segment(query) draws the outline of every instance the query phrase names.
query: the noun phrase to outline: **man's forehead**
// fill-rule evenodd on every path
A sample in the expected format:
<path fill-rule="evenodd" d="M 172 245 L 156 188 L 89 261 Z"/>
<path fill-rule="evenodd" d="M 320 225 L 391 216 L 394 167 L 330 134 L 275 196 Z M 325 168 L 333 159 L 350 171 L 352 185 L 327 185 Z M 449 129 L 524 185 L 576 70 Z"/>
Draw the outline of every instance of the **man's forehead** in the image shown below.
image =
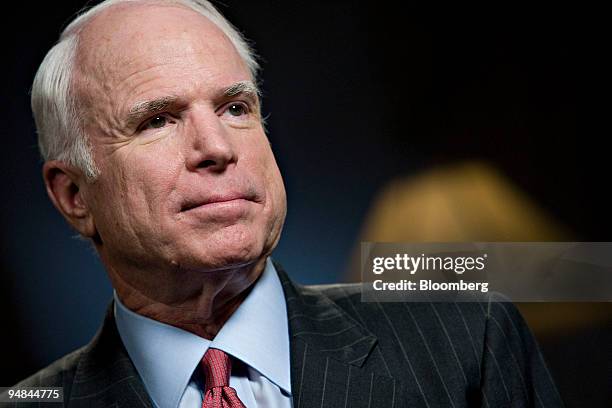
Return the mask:
<path fill-rule="evenodd" d="M 82 110 L 115 109 L 143 98 L 159 97 L 161 95 L 138 95 L 149 90 L 154 93 L 175 92 L 172 88 L 176 85 L 182 89 L 177 92 L 186 91 L 185 86 L 198 86 L 200 90 L 206 89 L 212 93 L 218 93 L 219 89 L 240 81 L 251 79 L 250 72 L 227 36 L 206 17 L 191 9 L 179 5 L 159 4 L 147 2 L 130 2 L 114 5 L 96 15 L 83 29 L 80 34 L 73 78 L 76 94 L 83 105 Z M 197 70 L 197 75 L 191 75 Z"/>
<path fill-rule="evenodd" d="M 79 43 L 77 51 L 77 64 L 81 67 L 97 70 L 106 68 L 115 69 L 134 62 L 135 58 L 156 54 L 162 57 L 163 51 L 167 51 L 168 58 L 172 58 L 173 54 L 182 50 L 188 51 L 195 41 L 204 46 L 219 45 L 233 49 L 231 42 L 220 29 L 207 18 L 194 10 L 179 4 L 139 1 L 115 4 L 99 12 L 89 20 L 79 33 Z"/>

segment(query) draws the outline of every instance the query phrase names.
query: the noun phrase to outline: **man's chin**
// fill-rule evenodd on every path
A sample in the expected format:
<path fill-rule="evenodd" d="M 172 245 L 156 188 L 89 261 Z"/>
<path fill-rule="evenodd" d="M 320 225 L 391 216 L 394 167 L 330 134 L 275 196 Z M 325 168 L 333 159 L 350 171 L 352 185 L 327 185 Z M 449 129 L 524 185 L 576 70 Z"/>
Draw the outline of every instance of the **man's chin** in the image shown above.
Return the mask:
<path fill-rule="evenodd" d="M 222 250 L 218 248 L 210 248 L 204 253 L 186 254 L 181 257 L 183 261 L 178 261 L 175 265 L 182 269 L 205 272 L 224 271 L 228 271 L 256 265 L 264 260 L 268 256 L 261 249 L 251 248 L 246 248 L 243 246 L 235 248 L 224 247 Z M 214 253 L 213 257 L 209 256 Z"/>
<path fill-rule="evenodd" d="M 184 233 L 176 235 L 172 247 L 170 256 L 176 259 L 178 268 L 208 271 L 219 270 L 224 270 L 249 266 L 258 262 L 267 257 L 271 251 L 270 243 L 270 237 L 260 234 L 263 228 L 259 225 L 250 223 L 240 223 L 229 226 L 207 231 L 206 234 L 196 231 L 190 230 Z"/>

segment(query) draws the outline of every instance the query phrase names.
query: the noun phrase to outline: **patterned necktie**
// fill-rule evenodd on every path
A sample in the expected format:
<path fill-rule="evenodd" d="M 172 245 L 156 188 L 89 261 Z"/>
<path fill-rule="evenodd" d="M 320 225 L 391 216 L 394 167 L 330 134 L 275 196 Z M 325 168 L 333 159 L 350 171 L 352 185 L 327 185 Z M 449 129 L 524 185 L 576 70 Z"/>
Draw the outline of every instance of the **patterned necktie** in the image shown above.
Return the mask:
<path fill-rule="evenodd" d="M 231 369 L 231 361 L 229 357 L 226 353 L 219 349 L 209 348 L 202 359 L 201 363 L 205 376 L 205 393 L 203 401 L 202 408 L 246 408 L 238 397 L 235 389 L 229 386 L 229 381 Z"/>

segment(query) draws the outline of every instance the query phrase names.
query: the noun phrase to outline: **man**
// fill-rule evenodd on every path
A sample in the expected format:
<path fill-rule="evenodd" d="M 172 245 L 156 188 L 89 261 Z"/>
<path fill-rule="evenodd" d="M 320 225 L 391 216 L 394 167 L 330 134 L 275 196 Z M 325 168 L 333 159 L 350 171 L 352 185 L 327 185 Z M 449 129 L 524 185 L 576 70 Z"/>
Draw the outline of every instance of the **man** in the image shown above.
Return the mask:
<path fill-rule="evenodd" d="M 268 258 L 278 241 L 286 213 L 286 200 L 282 180 L 263 128 L 256 79 L 257 64 L 242 37 L 206 1 L 106 1 L 73 21 L 42 63 L 32 88 L 32 102 L 44 159 L 43 174 L 49 197 L 71 226 L 94 244 L 116 292 L 101 330 L 90 344 L 68 355 L 17 385 L 21 387 L 63 386 L 65 406 L 76 407 L 291 407 L 365 407 L 562 406 L 535 342 L 513 306 L 490 299 L 485 303 L 440 304 L 361 303 L 358 286 L 300 287 Z"/>

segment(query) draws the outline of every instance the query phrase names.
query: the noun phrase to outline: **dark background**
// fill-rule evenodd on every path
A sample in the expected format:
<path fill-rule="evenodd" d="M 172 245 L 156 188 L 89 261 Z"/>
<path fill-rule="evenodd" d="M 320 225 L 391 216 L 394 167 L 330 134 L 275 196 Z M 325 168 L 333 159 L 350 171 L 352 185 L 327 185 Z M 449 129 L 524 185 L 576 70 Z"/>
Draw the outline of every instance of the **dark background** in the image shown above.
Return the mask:
<path fill-rule="evenodd" d="M 466 159 L 484 160 L 492 164 L 570 231 L 575 241 L 610 241 L 609 159 L 607 113 L 609 98 L 603 90 L 605 72 L 602 63 L 608 53 L 601 10 L 556 5 L 510 4 L 426 8 L 405 3 L 338 1 L 224 1 L 218 8 L 254 42 L 263 67 L 262 83 L 269 135 L 287 187 L 289 216 L 275 258 L 301 283 L 333 282 L 345 279 L 347 262 L 358 240 L 363 220 L 375 194 L 391 179 Z M 0 212 L 0 302 L 3 328 L 0 385 L 10 385 L 67 352 L 87 342 L 97 328 L 112 292 L 104 272 L 88 244 L 76 238 L 48 201 L 42 183 L 33 122 L 29 106 L 29 87 L 39 64 L 73 14 L 85 3 L 81 1 L 46 2 L 6 11 L 4 28 L 2 105 L 9 124 L 0 128 L 3 143 Z M 609 406 L 610 400 L 610 325 L 599 325 L 539 339 L 568 406 Z"/>

